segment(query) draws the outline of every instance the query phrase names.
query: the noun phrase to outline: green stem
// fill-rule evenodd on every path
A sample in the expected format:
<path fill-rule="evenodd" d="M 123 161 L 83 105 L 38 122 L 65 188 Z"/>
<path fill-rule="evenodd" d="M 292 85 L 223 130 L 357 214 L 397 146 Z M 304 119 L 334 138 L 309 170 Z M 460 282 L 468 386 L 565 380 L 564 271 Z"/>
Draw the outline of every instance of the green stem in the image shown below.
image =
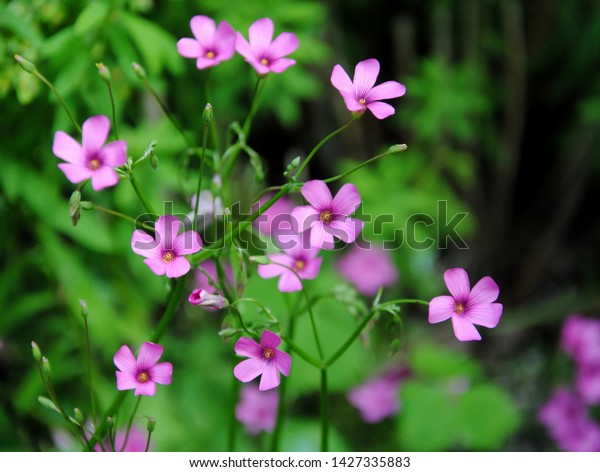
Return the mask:
<path fill-rule="evenodd" d="M 150 338 L 150 342 L 155 343 L 159 342 L 170 323 L 176 311 L 176 309 L 179 304 L 185 285 L 187 274 L 176 279 L 167 307 L 158 325 Z"/>
<path fill-rule="evenodd" d="M 231 406 L 230 411 L 229 426 L 227 438 L 228 452 L 234 452 L 235 448 L 235 443 L 237 427 L 237 421 L 235 413 L 235 409 L 237 402 L 238 397 L 241 383 L 237 379 L 233 374 L 231 377 L 232 381 L 231 388 Z"/>
<path fill-rule="evenodd" d="M 377 308 L 379 308 L 391 305 L 400 304 L 407 304 L 411 303 L 416 304 L 420 304 L 428 306 L 429 302 L 423 300 L 417 299 L 396 299 L 398 300 L 394 300 L 383 303 L 378 305 Z"/>
<path fill-rule="evenodd" d="M 92 204 L 92 209 L 95 210 L 109 214 L 123 219 L 127 221 L 137 225 L 137 221 L 132 218 L 122 213 L 94 204 Z"/>
<path fill-rule="evenodd" d="M 325 183 L 330 183 L 341 179 L 357 171 L 363 167 L 377 160 L 394 154 L 386 152 L 373 157 L 362 163 L 353 169 L 349 171 L 344 173 L 324 180 Z"/>
<path fill-rule="evenodd" d="M 231 306 L 230 304 L 231 311 L 232 311 L 236 314 L 237 318 L 240 323 L 240 325 L 245 332 L 253 338 L 254 338 L 258 337 L 256 333 L 248 329 L 243 321 L 241 314 L 237 308 L 232 304 Z"/>
<path fill-rule="evenodd" d="M 82 133 L 82 130 L 68 107 L 66 103 L 58 91 L 49 80 L 47 80 L 36 68 L 32 73 L 45 84 L 49 87 L 49 88 L 55 95 L 66 112 L 70 119 L 73 124 L 80 134 Z"/>
<path fill-rule="evenodd" d="M 263 88 L 264 80 L 266 76 L 259 76 L 255 85 L 250 111 L 246 119 L 242 128 L 244 136 L 244 140 L 246 141 L 250 131 L 252 123 L 259 106 Z"/>
<path fill-rule="evenodd" d="M 321 452 L 328 452 L 328 442 L 329 420 L 329 400 L 327 380 L 327 367 L 323 367 L 321 370 L 320 402 L 321 428 Z"/>
<path fill-rule="evenodd" d="M 377 309 L 372 309 L 368 314 L 362 321 L 349 338 L 325 363 L 325 367 L 330 367 L 337 359 L 343 355 L 346 350 L 350 347 L 355 340 L 377 312 Z"/>
<path fill-rule="evenodd" d="M 89 329 L 87 317 L 84 317 L 84 321 L 86 340 L 87 361 L 88 365 L 88 378 L 90 398 L 92 413 L 92 417 L 94 423 L 97 418 L 97 414 L 95 398 L 93 386 L 92 365 L 90 344 Z"/>
<path fill-rule="evenodd" d="M 139 184 L 132 171 L 131 171 L 129 175 L 129 179 L 137 195 L 145 209 L 149 213 L 153 215 L 158 215 L 154 209 L 145 195 Z"/>
<path fill-rule="evenodd" d="M 211 134 L 213 149 L 218 153 L 220 153 L 220 142 L 217 123 L 214 117 L 214 108 L 213 110 L 213 119 L 210 126 L 211 130 Z M 210 91 L 211 71 L 212 70 L 208 69 L 206 74 L 205 91 L 205 96 L 206 102 L 212 104 L 211 96 Z"/>
<path fill-rule="evenodd" d="M 125 450 L 128 440 L 132 425 L 134 419 L 141 401 L 142 397 L 143 396 L 138 396 L 138 398 L 136 402 L 133 410 L 128 422 L 126 433 L 123 444 L 121 448 L 121 453 Z"/>
<path fill-rule="evenodd" d="M 113 121 L 113 130 L 116 141 L 117 140 L 119 139 L 118 134 L 117 128 L 116 111 L 115 103 L 110 82 L 106 81 L 109 94 L 111 105 Z"/>
<path fill-rule="evenodd" d="M 288 345 L 292 351 L 299 355 L 303 359 L 310 364 L 319 369 L 322 369 L 325 365 L 323 362 L 316 359 L 307 353 L 301 348 L 292 341 L 291 339 L 284 335 L 280 336 Z"/>
<path fill-rule="evenodd" d="M 346 129 L 358 119 L 354 114 L 352 118 L 348 123 L 334 131 L 327 136 L 318 143 L 303 162 L 294 177 L 294 179 L 298 179 L 304 171 L 318 150 L 331 139 Z"/>
<path fill-rule="evenodd" d="M 252 303 L 258 306 L 261 311 L 272 321 L 278 321 L 271 313 L 266 307 L 266 306 L 257 300 L 256 300 L 252 298 L 241 298 L 236 300 L 236 301 L 232 303 L 232 306 L 234 306 L 241 302 Z"/>
<path fill-rule="evenodd" d="M 149 450 L 150 443 L 152 432 L 150 431 L 148 431 L 147 441 L 146 443 L 145 452 L 148 452 Z"/>
<path fill-rule="evenodd" d="M 204 167 L 206 148 L 207 144 L 208 130 L 208 124 L 205 122 L 204 127 L 202 145 L 202 149 L 200 157 L 200 167 L 197 186 L 196 194 L 196 198 L 194 212 L 194 217 L 192 225 L 192 229 L 196 230 L 197 223 L 198 217 L 198 212 L 200 197 L 202 183 L 202 179 L 204 172 Z"/>

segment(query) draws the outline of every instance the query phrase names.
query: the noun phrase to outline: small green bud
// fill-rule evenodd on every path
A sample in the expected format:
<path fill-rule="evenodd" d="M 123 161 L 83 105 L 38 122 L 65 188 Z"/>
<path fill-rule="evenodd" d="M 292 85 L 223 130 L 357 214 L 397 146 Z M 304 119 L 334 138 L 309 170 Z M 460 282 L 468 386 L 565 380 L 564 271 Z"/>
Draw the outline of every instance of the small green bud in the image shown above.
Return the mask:
<path fill-rule="evenodd" d="M 212 123 L 213 119 L 213 111 L 211 103 L 207 103 L 204 109 L 202 117 L 205 124 L 209 124 Z"/>
<path fill-rule="evenodd" d="M 44 374 L 49 375 L 51 374 L 51 367 L 48 359 L 44 356 L 41 360 L 42 366 L 42 370 Z"/>
<path fill-rule="evenodd" d="M 231 337 L 238 331 L 232 328 L 225 328 L 218 333 L 219 336 L 226 337 Z"/>
<path fill-rule="evenodd" d="M 93 208 L 93 203 L 89 201 L 83 201 L 80 203 L 80 207 L 85 210 L 92 210 Z"/>
<path fill-rule="evenodd" d="M 150 156 L 150 163 L 153 169 L 156 171 L 159 166 L 159 160 L 155 153 L 153 151 Z"/>
<path fill-rule="evenodd" d="M 69 202 L 69 215 L 72 217 L 78 212 L 81 199 L 81 193 L 79 190 L 75 190 L 71 195 Z"/>
<path fill-rule="evenodd" d="M 106 83 L 110 83 L 111 77 L 110 70 L 101 62 L 95 64 L 98 70 L 98 72 L 100 76 Z"/>
<path fill-rule="evenodd" d="M 407 145 L 405 144 L 397 144 L 389 147 L 388 152 L 388 154 L 398 154 L 407 150 Z"/>
<path fill-rule="evenodd" d="M 74 418 L 76 421 L 80 426 L 84 424 L 84 417 L 80 409 L 76 407 L 74 409 Z"/>
<path fill-rule="evenodd" d="M 154 431 L 156 424 L 156 422 L 155 417 L 152 416 L 148 418 L 147 430 L 150 434 L 151 433 Z"/>
<path fill-rule="evenodd" d="M 87 303 L 84 299 L 80 299 L 79 301 L 81 310 L 81 315 L 83 318 L 87 318 L 88 316 L 88 308 Z"/>
<path fill-rule="evenodd" d="M 31 73 L 35 73 L 37 70 L 35 64 L 29 61 L 22 56 L 18 54 L 14 54 L 14 58 L 17 62 L 26 72 Z"/>
<path fill-rule="evenodd" d="M 295 157 L 288 166 L 288 170 L 291 170 L 296 168 L 299 167 L 299 166 L 301 162 L 301 157 L 299 156 Z"/>
<path fill-rule="evenodd" d="M 266 256 L 250 256 L 249 259 L 252 262 L 256 263 L 260 265 L 266 265 L 271 264 L 271 260 Z"/>
<path fill-rule="evenodd" d="M 32 352 L 33 356 L 36 361 L 36 362 L 40 362 L 42 358 L 41 350 L 40 349 L 38 345 L 35 341 L 33 341 L 31 342 Z"/>
<path fill-rule="evenodd" d="M 114 425 L 114 423 L 112 417 L 107 417 L 106 421 L 107 427 L 109 431 L 113 429 Z"/>
<path fill-rule="evenodd" d="M 139 78 L 143 79 L 146 77 L 146 73 L 143 67 L 139 64 L 133 61 L 132 66 L 133 71 Z"/>

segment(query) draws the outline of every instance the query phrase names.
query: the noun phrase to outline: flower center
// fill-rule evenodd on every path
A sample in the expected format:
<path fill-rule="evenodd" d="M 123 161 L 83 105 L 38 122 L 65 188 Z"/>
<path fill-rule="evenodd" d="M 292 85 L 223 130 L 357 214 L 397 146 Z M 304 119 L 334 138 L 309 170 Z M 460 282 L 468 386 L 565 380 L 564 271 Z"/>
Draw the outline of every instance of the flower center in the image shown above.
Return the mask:
<path fill-rule="evenodd" d="M 366 106 L 366 100 L 364 98 L 360 98 L 362 99 L 359 99 L 359 103 L 364 106 Z"/>
<path fill-rule="evenodd" d="M 137 380 L 141 383 L 145 383 L 150 380 L 150 378 L 147 372 L 142 372 L 138 375 Z"/>
<path fill-rule="evenodd" d="M 215 57 L 215 53 L 212 51 L 208 51 L 206 54 L 206 58 L 211 59 L 213 59 Z"/>
<path fill-rule="evenodd" d="M 168 251 L 163 254 L 163 261 L 166 263 L 170 263 L 175 257 L 175 255 L 173 251 Z"/>
<path fill-rule="evenodd" d="M 267 66 L 269 65 L 269 60 L 265 58 L 262 58 L 260 62 L 264 65 Z"/>
<path fill-rule="evenodd" d="M 456 302 L 454 308 L 454 312 L 458 315 L 462 314 L 465 308 L 465 305 L 462 303 L 464 302 Z"/>
<path fill-rule="evenodd" d="M 330 212 L 332 211 L 325 210 L 327 211 L 323 211 L 320 216 L 321 221 L 325 223 L 330 223 L 333 219 L 333 214 Z"/>
<path fill-rule="evenodd" d="M 269 359 L 273 357 L 274 357 L 275 353 L 273 349 L 271 348 L 266 348 L 263 350 L 263 354 L 264 358 Z"/>
<path fill-rule="evenodd" d="M 295 263 L 295 266 L 297 270 L 303 270 L 306 265 L 305 261 L 301 260 L 297 260 Z"/>
<path fill-rule="evenodd" d="M 101 161 L 99 159 L 95 158 L 94 158 L 90 161 L 89 165 L 90 169 L 95 171 L 95 170 L 99 169 L 102 165 Z"/>

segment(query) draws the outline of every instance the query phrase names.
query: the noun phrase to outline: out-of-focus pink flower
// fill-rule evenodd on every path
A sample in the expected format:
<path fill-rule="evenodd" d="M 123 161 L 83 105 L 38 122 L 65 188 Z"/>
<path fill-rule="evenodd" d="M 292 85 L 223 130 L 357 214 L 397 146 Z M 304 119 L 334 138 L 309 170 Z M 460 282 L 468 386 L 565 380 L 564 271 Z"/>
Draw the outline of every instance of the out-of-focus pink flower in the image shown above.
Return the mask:
<path fill-rule="evenodd" d="M 368 249 L 355 245 L 339 260 L 338 267 L 341 275 L 356 287 L 359 292 L 366 296 L 372 296 L 376 295 L 380 287 L 388 287 L 396 284 L 398 277 L 398 273 L 390 257 L 389 252 L 378 246 L 373 246 Z"/>
<path fill-rule="evenodd" d="M 561 449 L 568 452 L 600 452 L 600 426 L 589 418 L 586 407 L 580 398 L 566 388 L 559 388 L 553 395 L 542 407 L 538 413 L 538 420 L 547 427 L 550 435 Z"/>
<path fill-rule="evenodd" d="M 123 450 L 123 444 L 127 435 L 126 429 L 124 428 L 117 431 L 115 437 L 115 446 L 116 452 L 127 452 L 145 452 L 146 449 L 147 437 L 139 428 L 132 426 L 128 436 L 125 448 Z M 112 448 L 109 441 L 105 441 L 103 444 L 105 452 L 113 452 Z M 104 452 L 100 446 L 96 444 L 95 449 L 98 452 Z"/>
<path fill-rule="evenodd" d="M 183 38 L 178 41 L 177 46 L 179 52 L 183 57 L 196 59 L 196 65 L 198 69 L 204 69 L 215 66 L 224 61 L 231 59 L 235 52 L 236 33 L 227 22 L 223 21 L 216 27 L 214 19 L 201 15 L 197 15 L 192 18 L 190 22 L 191 29 L 195 38 Z"/>
<path fill-rule="evenodd" d="M 376 86 L 374 86 L 380 70 L 380 63 L 375 59 L 368 59 L 358 63 L 355 68 L 354 79 L 350 80 L 349 76 L 339 64 L 334 67 L 331 77 L 331 82 L 334 87 L 339 90 L 349 111 L 361 113 L 368 109 L 371 111 L 376 118 L 381 119 L 387 118 L 395 113 L 395 109 L 390 105 L 381 101 L 382 100 L 395 98 L 403 96 L 406 91 L 406 87 L 401 83 L 394 81 L 388 81 Z"/>
<path fill-rule="evenodd" d="M 135 230 L 132 237 L 131 246 L 134 253 L 145 257 L 144 263 L 157 275 L 166 275 L 170 278 L 180 277 L 190 271 L 190 262 L 183 256 L 201 251 L 202 243 L 200 235 L 194 231 L 187 231 L 178 235 L 181 223 L 174 215 L 162 215 L 155 223 L 155 237 L 141 230 Z"/>
<path fill-rule="evenodd" d="M 273 238 L 278 246 L 282 247 L 286 245 L 295 234 L 292 224 L 292 213 L 294 206 L 290 199 L 284 196 L 277 201 L 254 221 L 254 225 L 261 234 Z M 258 201 L 257 210 L 267 202 L 274 194 L 267 194 Z"/>
<path fill-rule="evenodd" d="M 281 73 L 297 62 L 292 59 L 284 57 L 292 53 L 297 49 L 299 44 L 298 39 L 295 34 L 288 32 L 282 33 L 273 41 L 274 26 L 273 21 L 269 18 L 262 18 L 254 22 L 249 29 L 249 42 L 238 32 L 235 46 L 238 53 L 244 57 L 246 61 L 254 67 L 258 74 L 262 76 L 270 72 Z"/>
<path fill-rule="evenodd" d="M 261 278 L 270 278 L 280 276 L 278 287 L 281 292 L 292 292 L 302 290 L 302 283 L 300 279 L 304 280 L 308 280 L 316 278 L 320 270 L 322 262 L 322 257 L 317 257 L 319 251 L 319 247 L 302 247 L 309 244 L 303 241 L 302 237 L 297 236 L 287 242 L 288 249 L 284 249 L 284 253 L 278 253 L 268 254 L 269 259 L 274 263 L 258 265 L 258 273 Z"/>
<path fill-rule="evenodd" d="M 364 221 L 348 217 L 361 205 L 361 197 L 355 185 L 346 183 L 338 192 L 334 199 L 325 182 L 318 180 L 310 180 L 303 185 L 301 192 L 310 205 L 296 207 L 292 213 L 293 220 L 297 223 L 299 232 L 303 232 L 310 229 L 310 245 L 317 248 L 334 249 L 334 236 L 347 243 L 352 243 L 363 229 Z"/>
<path fill-rule="evenodd" d="M 474 325 L 479 325 L 490 328 L 495 327 L 499 322 L 503 308 L 502 304 L 494 303 L 499 294 L 499 288 L 490 276 L 483 277 L 471 290 L 467 272 L 461 268 L 445 270 L 444 278 L 451 295 L 435 297 L 429 304 L 429 323 L 438 323 L 451 318 L 456 337 L 461 341 L 481 340 L 481 336 Z"/>
<path fill-rule="evenodd" d="M 600 363 L 600 320 L 596 319 L 585 318 L 579 315 L 570 315 L 565 321 L 562 328 L 561 345 L 564 351 L 572 356 L 577 363 Z"/>
<path fill-rule="evenodd" d="M 199 264 L 202 270 L 196 270 L 194 273 L 196 285 L 198 289 L 202 289 L 210 294 L 214 294 L 217 290 L 214 284 L 219 284 L 220 282 L 218 275 L 215 261 L 212 259 L 207 259 Z M 233 273 L 230 264 L 223 262 L 223 270 L 227 283 L 232 284 L 233 282 Z"/>
<path fill-rule="evenodd" d="M 135 389 L 135 396 L 144 395 L 153 397 L 156 392 L 156 383 L 167 385 L 171 383 L 172 372 L 173 368 L 171 363 L 167 362 L 157 363 L 162 355 L 164 348 L 156 343 L 144 342 L 141 347 L 137 359 L 128 346 L 124 345 L 117 352 L 114 357 L 114 362 L 119 370 L 116 373 L 118 390 L 126 390 Z"/>
<path fill-rule="evenodd" d="M 279 402 L 279 393 L 276 391 L 260 391 L 255 384 L 249 384 L 242 387 L 240 400 L 236 406 L 235 413 L 237 420 L 242 423 L 249 434 L 255 435 L 263 431 L 271 433 L 274 427 L 275 427 Z"/>
<path fill-rule="evenodd" d="M 199 220 L 198 227 L 206 229 L 218 215 L 223 215 L 224 209 L 222 201 L 220 197 L 215 197 L 209 189 L 201 191 L 198 205 L 198 209 L 196 217 Z M 194 211 L 196 207 L 196 195 L 193 195 L 190 200 L 190 204 L 192 211 L 186 215 L 190 220 L 194 221 Z"/>
<path fill-rule="evenodd" d="M 92 188 L 97 191 L 118 184 L 119 177 L 114 168 L 124 165 L 127 159 L 127 143 L 122 140 L 115 141 L 105 145 L 110 129 L 110 121 L 106 116 L 99 115 L 88 118 L 82 125 L 82 141 L 81 145 L 70 136 L 62 131 L 57 131 L 54 138 L 53 147 L 53 153 L 67 163 L 57 164 L 71 183 L 80 183 L 91 178 Z"/>
<path fill-rule="evenodd" d="M 583 363 L 576 366 L 576 378 L 575 385 L 577 391 L 586 404 L 593 405 L 600 403 L 600 362 L 596 363 Z"/>
<path fill-rule="evenodd" d="M 212 308 L 218 310 L 225 308 L 229 305 L 228 301 L 223 297 L 219 295 L 208 294 L 205 290 L 201 289 L 194 289 L 191 293 L 188 300 L 191 304 L 208 308 Z"/>
<path fill-rule="evenodd" d="M 248 337 L 240 337 L 234 348 L 235 352 L 239 355 L 250 358 L 245 360 L 235 366 L 234 371 L 235 377 L 242 382 L 249 382 L 262 375 L 259 390 L 263 391 L 275 388 L 280 385 L 280 372 L 285 376 L 289 375 L 292 359 L 289 354 L 276 348 L 282 343 L 280 337 L 268 330 L 264 330 L 262 334 L 260 344 Z"/>
<path fill-rule="evenodd" d="M 374 423 L 379 422 L 388 417 L 395 415 L 400 410 L 400 404 L 398 399 L 400 386 L 402 381 L 408 374 L 408 370 L 403 369 L 390 372 L 381 376 L 373 378 L 349 391 L 348 394 L 348 399 L 351 404 L 358 409 L 363 420 L 368 423 Z"/>

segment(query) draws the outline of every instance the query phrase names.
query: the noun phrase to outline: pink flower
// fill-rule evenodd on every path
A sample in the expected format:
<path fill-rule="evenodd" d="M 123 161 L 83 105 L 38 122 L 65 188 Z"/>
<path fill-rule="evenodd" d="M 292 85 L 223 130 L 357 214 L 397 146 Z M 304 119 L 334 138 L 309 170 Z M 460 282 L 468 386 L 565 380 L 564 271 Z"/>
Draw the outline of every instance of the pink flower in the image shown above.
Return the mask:
<path fill-rule="evenodd" d="M 280 253 L 268 254 L 269 259 L 275 263 L 272 264 L 258 265 L 258 273 L 261 278 L 270 278 L 280 276 L 278 287 L 281 292 L 292 292 L 302 290 L 302 284 L 301 280 L 317 278 L 322 262 L 322 257 L 316 257 L 319 251 L 319 247 L 303 247 L 303 238 L 296 236 L 293 240 L 289 241 L 287 245 L 290 249 L 284 249 L 284 253 Z"/>
<path fill-rule="evenodd" d="M 223 21 L 215 29 L 215 21 L 208 17 L 200 15 L 193 17 L 190 22 L 191 29 L 195 39 L 189 38 L 183 38 L 178 41 L 177 46 L 180 55 L 187 58 L 197 58 L 196 65 L 198 69 L 203 69 L 215 66 L 224 61 L 231 59 L 235 52 L 236 33 L 227 22 Z"/>
<path fill-rule="evenodd" d="M 575 385 L 577 391 L 586 404 L 591 405 L 595 405 L 600 403 L 600 362 L 595 362 L 576 365 L 576 376 Z"/>
<path fill-rule="evenodd" d="M 246 61 L 252 65 L 260 76 L 264 76 L 270 72 L 281 73 L 291 66 L 295 64 L 295 60 L 283 57 L 297 50 L 299 44 L 298 39 L 295 34 L 287 32 L 281 34 L 273 41 L 274 25 L 270 18 L 262 18 L 254 22 L 249 29 L 249 42 L 238 32 L 235 46 L 238 53 L 244 57 Z"/>
<path fill-rule="evenodd" d="M 402 380 L 406 375 L 408 371 L 404 370 L 400 370 L 375 378 L 374 378 L 351 390 L 348 394 L 348 399 L 351 404 L 359 410 L 363 420 L 368 423 L 377 423 L 388 417 L 395 415 L 400 410 L 400 404 L 398 398 L 400 385 Z"/>
<path fill-rule="evenodd" d="M 194 271 L 195 281 L 198 289 L 203 289 L 209 294 L 214 294 L 217 289 L 213 284 L 219 284 L 220 282 L 217 272 L 215 260 L 211 259 L 200 262 L 200 266 L 206 274 L 201 271 L 199 270 Z M 223 270 L 227 283 L 232 284 L 233 282 L 233 275 L 231 267 L 227 262 L 223 262 Z M 210 279 L 206 275 L 207 273 L 210 277 Z"/>
<path fill-rule="evenodd" d="M 135 396 L 144 395 L 153 397 L 156 392 L 156 383 L 167 385 L 171 383 L 172 371 L 172 364 L 168 362 L 157 363 L 164 350 L 162 346 L 149 342 L 145 342 L 141 346 L 137 360 L 128 346 L 124 345 L 117 352 L 114 357 L 114 362 L 119 370 L 116 373 L 118 390 L 126 390 L 135 389 Z"/>
<path fill-rule="evenodd" d="M 146 258 L 144 261 L 156 275 L 166 275 L 170 278 L 180 277 L 190 271 L 190 264 L 184 255 L 198 252 L 202 247 L 202 242 L 199 234 L 194 231 L 189 231 L 179 234 L 180 221 L 174 215 L 163 215 L 155 222 L 155 238 L 141 230 L 135 230 L 132 237 L 131 244 L 133 252 Z"/>
<path fill-rule="evenodd" d="M 398 273 L 390 257 L 389 252 L 378 246 L 374 246 L 369 249 L 363 248 L 356 245 L 339 260 L 338 267 L 341 275 L 347 280 L 355 286 L 360 293 L 366 296 L 375 296 L 380 287 L 388 287 L 396 284 L 398 277 Z"/>
<path fill-rule="evenodd" d="M 334 236 L 347 243 L 353 243 L 365 225 L 363 221 L 349 217 L 361 204 L 360 194 L 354 184 L 345 184 L 333 198 L 331 193 L 325 182 L 318 180 L 310 180 L 303 185 L 301 192 L 310 205 L 296 207 L 292 213 L 292 218 L 298 225 L 299 233 L 310 229 L 310 246 L 328 249 L 334 248 Z"/>
<path fill-rule="evenodd" d="M 195 289 L 189 296 L 188 300 L 191 304 L 195 305 L 219 310 L 229 306 L 228 300 L 219 295 L 213 295 L 209 293 L 202 289 Z"/>
<path fill-rule="evenodd" d="M 461 341 L 481 340 L 481 337 L 474 325 L 479 325 L 490 328 L 496 327 L 502 314 L 503 306 L 498 303 L 493 303 L 499 295 L 499 289 L 496 283 L 489 276 L 483 277 L 471 290 L 467 272 L 461 268 L 445 270 L 444 277 L 447 286 L 452 296 L 441 296 L 433 298 L 429 305 L 429 323 L 438 323 L 451 318 L 456 337 Z"/>
<path fill-rule="evenodd" d="M 280 337 L 268 330 L 264 330 L 262 334 L 260 344 L 248 337 L 240 337 L 234 348 L 235 352 L 239 355 L 249 357 L 249 359 L 244 360 L 235 366 L 234 371 L 235 377 L 242 382 L 248 382 L 262 375 L 259 387 L 261 391 L 268 390 L 277 387 L 280 383 L 280 372 L 285 376 L 289 375 L 292 360 L 289 354 L 276 348 L 282 343 Z"/>
<path fill-rule="evenodd" d="M 277 201 L 254 221 L 254 225 L 260 233 L 273 238 L 279 247 L 288 243 L 290 239 L 295 233 L 292 228 L 292 218 L 291 214 L 294 206 L 291 200 L 286 195 Z M 256 211 L 263 205 L 274 195 L 272 194 L 267 194 L 257 202 L 256 207 L 252 209 Z"/>
<path fill-rule="evenodd" d="M 279 402 L 279 393 L 275 391 L 264 392 L 259 390 L 254 384 L 250 384 L 244 386 L 241 392 L 241 398 L 235 409 L 235 413 L 236 419 L 244 425 L 249 434 L 256 435 L 262 431 L 271 432 L 275 426 L 277 417 L 277 413 Z"/>
<path fill-rule="evenodd" d="M 123 444 L 127 435 L 126 429 L 124 428 L 117 431 L 115 437 L 115 448 L 117 452 L 121 452 L 122 448 L 124 452 L 145 452 L 147 440 L 147 436 L 135 426 L 132 426 L 128 436 L 126 445 L 124 449 L 123 448 Z M 103 445 L 106 452 L 113 452 L 109 441 L 105 441 Z M 95 449 L 98 452 L 103 452 L 101 446 L 96 444 Z"/>
<path fill-rule="evenodd" d="M 564 351 L 572 356 L 577 363 L 600 363 L 600 320 L 585 318 L 579 315 L 570 315 L 565 321 L 562 328 L 561 345 Z"/>
<path fill-rule="evenodd" d="M 114 168 L 124 165 L 127 159 L 126 141 L 120 140 L 104 145 L 108 136 L 110 128 L 110 121 L 106 116 L 99 115 L 88 118 L 82 125 L 82 145 L 62 131 L 57 131 L 54 138 L 53 147 L 53 153 L 67 163 L 57 164 L 71 183 L 80 183 L 90 178 L 93 189 L 97 191 L 118 184 L 119 177 Z"/>
<path fill-rule="evenodd" d="M 358 63 L 355 68 L 354 77 L 352 82 L 345 71 L 339 64 L 334 67 L 331 77 L 331 82 L 334 87 L 339 90 L 349 111 L 354 112 L 363 113 L 367 108 L 371 111 L 375 117 L 381 120 L 395 114 L 395 109 L 390 105 L 379 100 L 383 100 L 400 97 L 404 95 L 406 91 L 406 87 L 402 84 L 398 82 L 392 81 L 385 82 L 377 86 L 374 86 L 380 70 L 379 62 L 375 59 L 368 59 Z"/>

